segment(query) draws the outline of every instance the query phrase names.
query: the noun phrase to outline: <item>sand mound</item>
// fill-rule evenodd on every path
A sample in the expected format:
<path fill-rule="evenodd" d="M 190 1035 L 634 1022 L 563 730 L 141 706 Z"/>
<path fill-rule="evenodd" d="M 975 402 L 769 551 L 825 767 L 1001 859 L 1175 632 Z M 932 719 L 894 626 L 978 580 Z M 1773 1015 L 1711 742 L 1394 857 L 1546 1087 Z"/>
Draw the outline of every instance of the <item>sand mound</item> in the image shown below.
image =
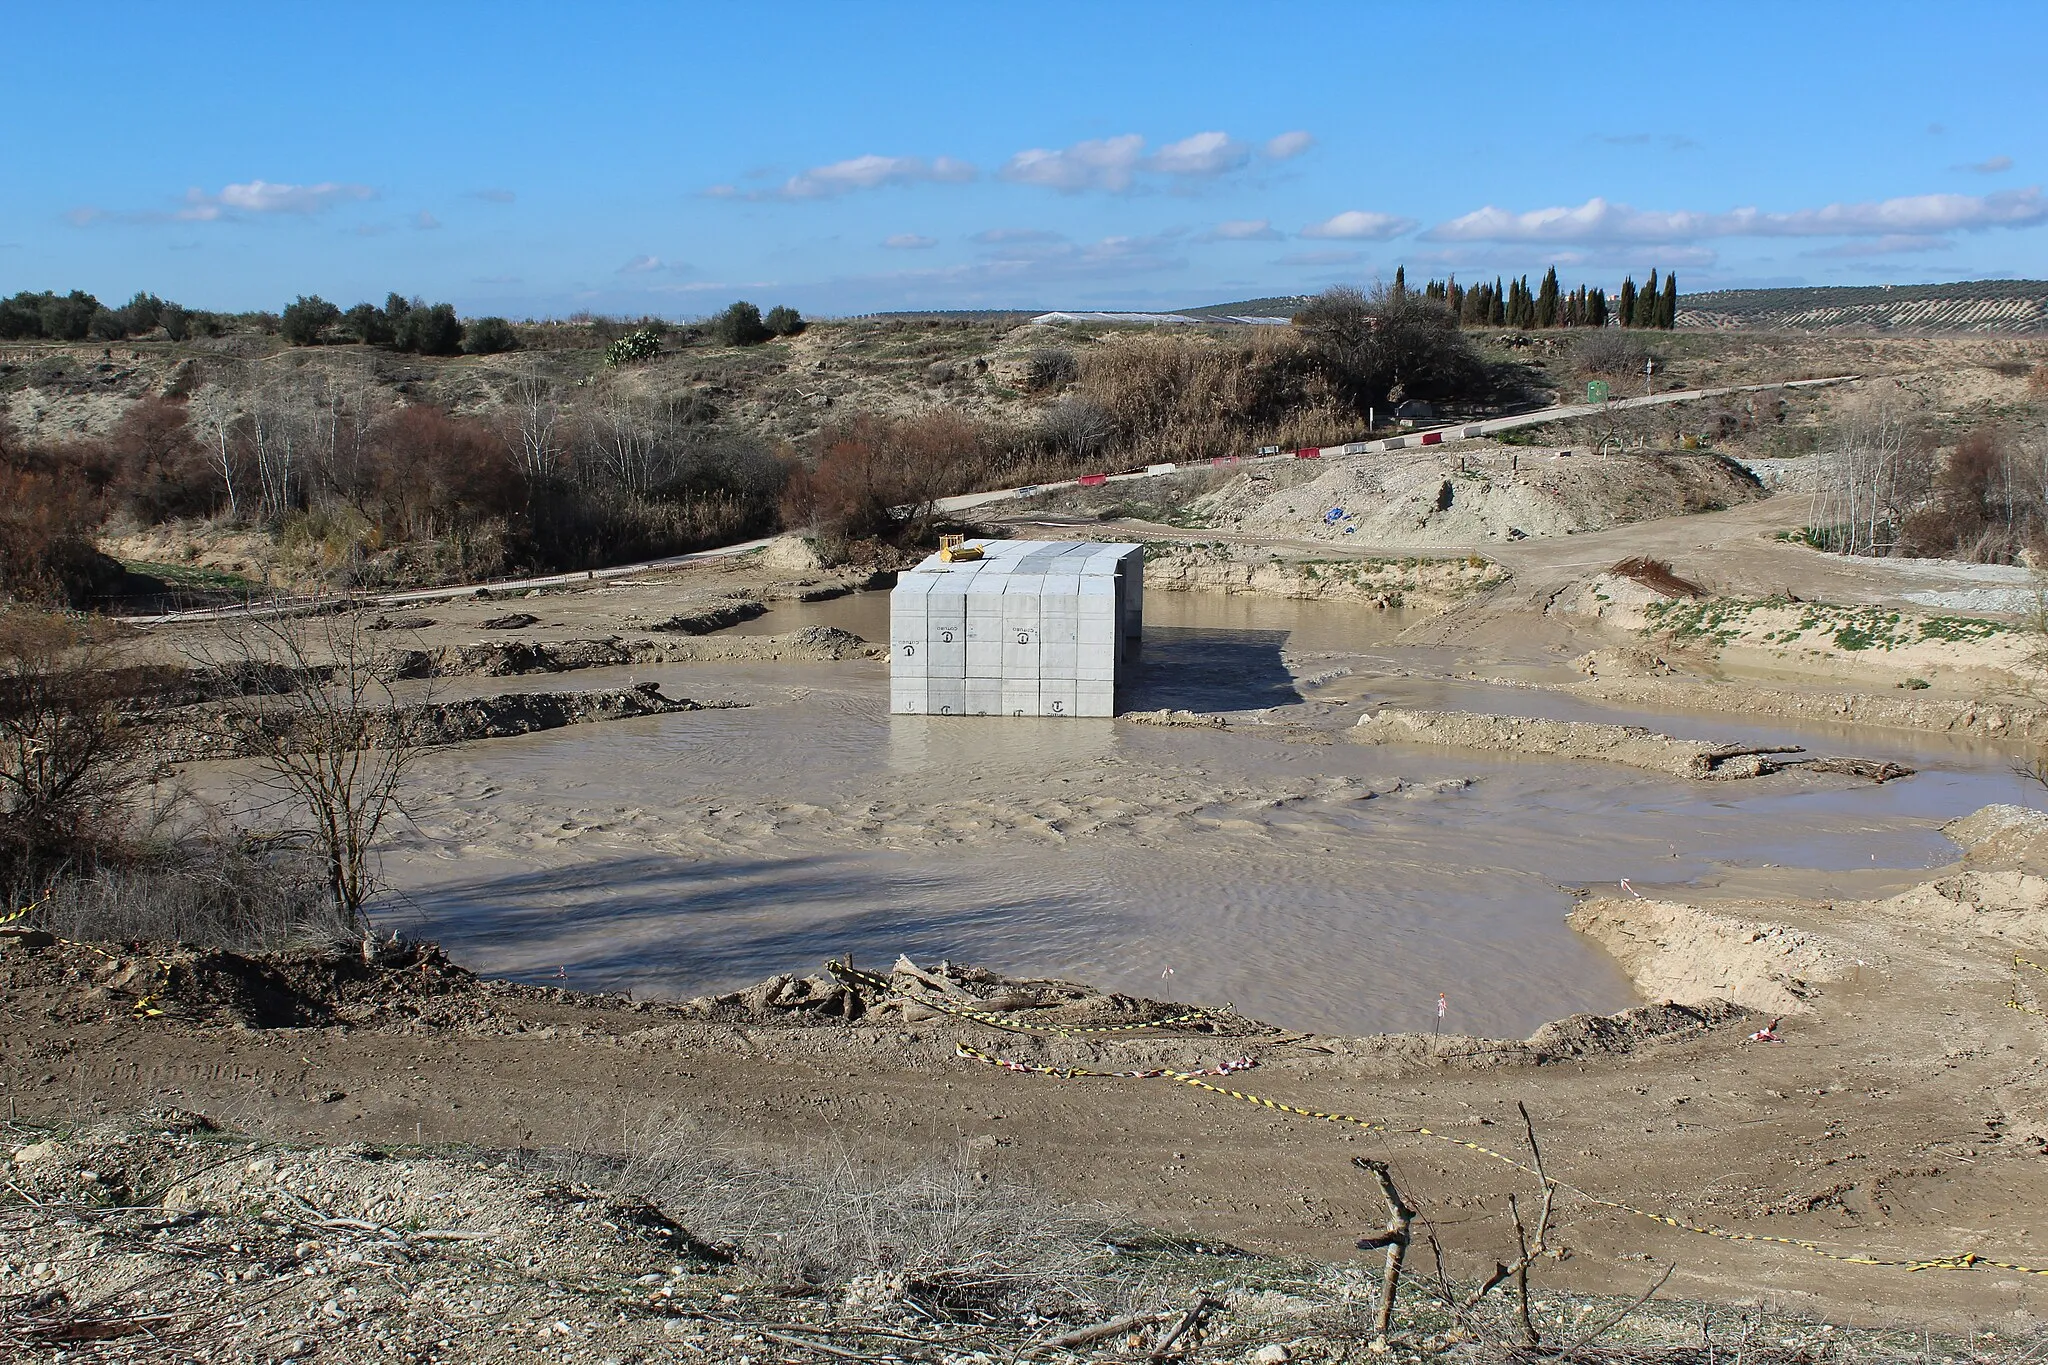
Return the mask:
<path fill-rule="evenodd" d="M 803 574 L 819 571 L 825 566 L 813 542 L 798 535 L 780 535 L 771 540 L 760 552 L 759 562 L 762 568 L 772 571 Z"/>
<path fill-rule="evenodd" d="M 1963 848 L 1970 860 L 2002 863 L 2035 870 L 2048 871 L 2048 812 L 2007 804 L 1994 804 L 1943 825 L 1943 832 Z"/>
<path fill-rule="evenodd" d="M 1629 973 L 1644 996 L 1698 1006 L 1720 998 L 1763 1014 L 1807 1013 L 1818 985 L 1843 979 L 1854 965 L 1854 955 L 1838 940 L 1780 925 L 1746 922 L 1684 904 L 1646 900 L 1601 899 L 1584 902 L 1568 915 L 1567 924 L 1600 945 Z"/>
<path fill-rule="evenodd" d="M 1343 460 L 1306 484 L 1286 489 L 1252 471 L 1196 502 L 1194 511 L 1210 524 L 1277 537 L 1394 544 L 1455 545 L 1565 535 L 1669 516 L 1723 509 L 1765 496 L 1755 477 L 1733 462 L 1714 455 L 1646 454 L 1623 457 L 1471 445 L 1454 453 L 1400 454 Z"/>

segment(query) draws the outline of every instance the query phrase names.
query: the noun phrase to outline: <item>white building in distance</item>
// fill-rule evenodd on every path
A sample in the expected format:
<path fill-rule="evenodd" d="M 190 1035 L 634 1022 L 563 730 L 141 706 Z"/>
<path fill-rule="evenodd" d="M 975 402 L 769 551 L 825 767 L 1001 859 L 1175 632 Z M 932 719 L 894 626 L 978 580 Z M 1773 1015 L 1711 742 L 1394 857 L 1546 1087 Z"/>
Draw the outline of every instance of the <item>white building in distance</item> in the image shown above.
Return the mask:
<path fill-rule="evenodd" d="M 890 681 L 892 714 L 1111 717 L 1116 712 L 1118 686 L 1137 651 L 1142 628 L 1143 552 L 1138 544 L 969 540 L 963 548 L 981 551 L 981 558 L 931 556 L 901 575 L 891 596 Z"/>

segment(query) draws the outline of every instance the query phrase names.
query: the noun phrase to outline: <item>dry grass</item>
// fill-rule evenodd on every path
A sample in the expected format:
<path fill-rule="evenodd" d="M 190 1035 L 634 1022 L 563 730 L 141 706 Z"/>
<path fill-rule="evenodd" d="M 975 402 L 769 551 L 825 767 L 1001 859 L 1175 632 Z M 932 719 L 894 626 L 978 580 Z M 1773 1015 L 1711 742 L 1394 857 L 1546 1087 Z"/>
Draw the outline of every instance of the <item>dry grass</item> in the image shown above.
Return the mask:
<path fill-rule="evenodd" d="M 986 1177 L 965 1158 L 896 1169 L 842 1150 L 821 1150 L 792 1161 L 767 1162 L 751 1158 L 726 1141 L 708 1137 L 685 1115 L 630 1122 L 613 1151 L 586 1149 L 542 1155 L 543 1167 L 610 1194 L 642 1198 L 767 1282 L 785 1287 L 848 1286 L 849 1298 L 905 1303 L 937 1315 L 1063 1315 L 1099 1308 L 1119 1296 L 1106 1277 L 1111 1270 L 1110 1221 L 1062 1204 L 1037 1191 Z"/>

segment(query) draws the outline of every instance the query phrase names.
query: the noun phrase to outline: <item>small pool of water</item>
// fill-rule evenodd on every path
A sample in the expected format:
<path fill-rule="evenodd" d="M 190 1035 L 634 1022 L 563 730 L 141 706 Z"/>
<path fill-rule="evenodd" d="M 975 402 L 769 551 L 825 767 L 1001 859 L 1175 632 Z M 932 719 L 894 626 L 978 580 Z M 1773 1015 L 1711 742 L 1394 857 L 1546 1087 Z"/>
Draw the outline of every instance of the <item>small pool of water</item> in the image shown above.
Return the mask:
<path fill-rule="evenodd" d="M 670 695 L 743 701 L 746 707 L 600 725 L 431 753 L 422 765 L 413 825 L 385 858 L 414 925 L 484 971 L 674 997 L 734 987 L 848 951 L 871 963 L 902 951 L 1193 1001 L 1224 1002 L 1286 1025 L 1347 1032 L 1430 1027 L 1439 990 L 1450 998 L 1452 1028 L 1515 1037 L 1565 1012 L 1623 1008 L 1633 996 L 1614 963 L 1563 926 L 1573 887 L 1616 882 L 1698 889 L 1768 869 L 1801 895 L 1879 894 L 1955 856 L 1938 825 L 1989 802 L 2031 799 L 1996 747 L 1879 730 L 1840 735 L 1820 726 L 1741 726 L 1708 717 L 1621 711 L 1538 690 L 1402 675 L 1443 656 L 1400 644 L 1398 615 L 1342 604 L 1155 592 L 1148 600 L 1145 650 L 1126 708 L 1229 711 L 1231 730 L 1154 728 L 1128 722 L 890 717 L 883 663 L 685 665 L 463 682 L 463 692 L 660 682 Z M 1892 784 L 1692 783 L 1615 766 L 1350 742 L 1343 734 L 1364 707 L 1383 702 L 1639 723 L 1673 734 L 1772 739 L 1911 763 L 1921 775 Z M 823 623 L 885 638 L 886 593 L 778 608 L 738 629 L 759 635 Z"/>

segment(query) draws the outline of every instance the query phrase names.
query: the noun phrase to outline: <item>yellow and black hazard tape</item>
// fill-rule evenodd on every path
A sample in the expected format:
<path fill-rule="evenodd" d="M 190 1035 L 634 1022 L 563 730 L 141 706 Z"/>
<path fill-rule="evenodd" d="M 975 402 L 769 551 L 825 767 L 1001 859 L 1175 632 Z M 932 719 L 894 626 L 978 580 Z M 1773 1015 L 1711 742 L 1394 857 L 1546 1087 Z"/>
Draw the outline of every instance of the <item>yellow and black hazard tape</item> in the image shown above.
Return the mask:
<path fill-rule="evenodd" d="M 154 1003 L 161 997 L 155 995 L 144 995 L 137 998 L 131 1006 L 131 1014 L 137 1018 L 155 1018 L 164 1016 L 165 1011 Z M 81 949 L 94 953 L 110 963 L 119 963 L 121 959 L 96 944 L 65 938 L 52 934 L 55 943 L 68 947 Z M 24 918 L 47 901 L 53 892 L 46 891 L 43 897 L 0 918 L 0 925 L 10 924 Z M 158 970 L 168 976 L 168 967 L 162 960 L 150 954 Z"/>
<path fill-rule="evenodd" d="M 1590 1203 L 1675 1229 L 1722 1240 L 1784 1246 L 1840 1263 L 1898 1269 L 1910 1272 L 1995 1268 L 2028 1275 L 2048 1276 L 2048 1267 L 2039 1268 L 1984 1257 L 1974 1252 L 1910 1260 L 1881 1257 L 1865 1253 L 1836 1251 L 1803 1239 L 1743 1232 L 1705 1226 L 1591 1193 L 1582 1187 L 1544 1175 L 1517 1158 L 1473 1142 L 1421 1126 L 1397 1126 L 1353 1115 L 1302 1108 L 1263 1096 L 1212 1084 L 1201 1074 L 1162 1069 L 1158 1076 L 1201 1090 L 1280 1113 L 1350 1126 L 1387 1135 L 1417 1135 L 1452 1145 L 1492 1159 L 1580 1197 Z M 1012 1062 L 961 1043 L 956 1043 L 956 1054 L 1009 1071 L 1051 1075 L 1060 1078 L 1114 1074 L 1035 1066 Z"/>
<path fill-rule="evenodd" d="M 835 961 L 826 963 L 827 971 L 847 984 L 859 984 L 946 1014 L 1012 1032 L 1049 1034 L 1061 1036 L 1115 1034 L 1214 1020 L 1215 1012 L 1200 1008 L 1179 1015 L 1140 1022 L 1114 1025 L 1071 1025 L 1030 1023 L 1002 1014 L 974 1010 L 938 997 L 906 994 L 898 989 L 892 979 Z"/>
<path fill-rule="evenodd" d="M 2005 1003 L 2007 1008 L 2038 1017 L 2048 1018 L 2048 1013 L 2038 1006 L 2025 1003 L 2020 998 L 2020 968 L 2025 967 L 2047 975 L 2048 968 L 2015 952 L 2013 956 L 2014 972 L 2014 987 Z"/>
<path fill-rule="evenodd" d="M 26 917 L 45 903 L 53 892 L 46 890 L 44 896 L 5 915 L 0 917 L 0 925 L 11 924 Z"/>

